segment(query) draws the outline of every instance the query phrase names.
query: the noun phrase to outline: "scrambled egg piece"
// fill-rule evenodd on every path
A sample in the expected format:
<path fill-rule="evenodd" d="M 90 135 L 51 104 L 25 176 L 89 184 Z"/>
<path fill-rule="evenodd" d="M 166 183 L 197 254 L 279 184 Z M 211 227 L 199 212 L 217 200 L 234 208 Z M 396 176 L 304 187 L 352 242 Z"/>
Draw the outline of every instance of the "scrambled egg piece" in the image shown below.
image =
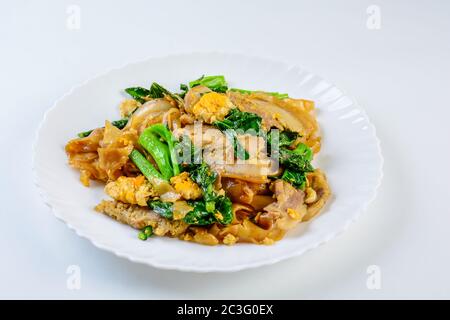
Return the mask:
<path fill-rule="evenodd" d="M 199 198 L 202 196 L 202 192 L 200 188 L 189 176 L 188 172 L 184 172 L 179 175 L 175 176 L 170 179 L 171 184 L 175 189 L 184 199 L 189 200 L 194 200 Z"/>
<path fill-rule="evenodd" d="M 127 177 L 123 176 L 119 177 L 116 181 L 112 181 L 108 183 L 105 187 L 105 192 L 114 199 L 122 202 L 132 204 L 136 204 L 142 206 L 147 206 L 147 200 L 151 197 L 156 196 L 152 189 L 151 185 L 142 175 L 137 177 Z"/>
<path fill-rule="evenodd" d="M 233 106 L 229 98 L 225 95 L 214 92 L 210 92 L 203 95 L 198 102 L 194 105 L 192 109 L 192 113 L 198 118 L 210 124 L 218 120 L 223 120 Z"/>
<path fill-rule="evenodd" d="M 227 234 L 223 239 L 223 243 L 227 245 L 234 245 L 237 241 L 238 240 L 235 236 L 230 233 L 231 234 Z"/>
<path fill-rule="evenodd" d="M 121 118 L 122 117 L 129 117 L 133 112 L 134 111 L 141 106 L 141 103 L 133 99 L 127 99 L 122 102 L 119 107 L 120 109 Z"/>

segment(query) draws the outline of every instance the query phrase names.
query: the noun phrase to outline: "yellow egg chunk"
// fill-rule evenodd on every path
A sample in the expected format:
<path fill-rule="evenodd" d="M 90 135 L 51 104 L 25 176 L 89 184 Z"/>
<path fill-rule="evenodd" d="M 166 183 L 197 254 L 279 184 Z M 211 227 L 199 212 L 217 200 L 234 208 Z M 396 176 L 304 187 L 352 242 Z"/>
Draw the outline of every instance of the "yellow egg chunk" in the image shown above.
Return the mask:
<path fill-rule="evenodd" d="M 116 181 L 110 181 L 105 187 L 105 192 L 114 199 L 122 202 L 132 204 L 136 204 L 140 206 L 147 206 L 147 200 L 151 197 L 155 195 L 149 182 L 142 175 L 137 177 L 127 177 L 123 176 L 119 177 Z"/>
<path fill-rule="evenodd" d="M 202 120 L 205 122 L 210 124 L 214 122 L 214 121 L 223 120 L 233 106 L 231 102 L 226 95 L 214 92 L 210 92 L 203 95 L 197 103 L 193 106 L 192 112 L 197 118 Z"/>
<path fill-rule="evenodd" d="M 202 194 L 201 190 L 197 184 L 190 178 L 188 172 L 184 172 L 179 175 L 175 176 L 170 179 L 171 184 L 175 189 L 184 199 L 189 200 L 194 200 L 200 198 Z"/>

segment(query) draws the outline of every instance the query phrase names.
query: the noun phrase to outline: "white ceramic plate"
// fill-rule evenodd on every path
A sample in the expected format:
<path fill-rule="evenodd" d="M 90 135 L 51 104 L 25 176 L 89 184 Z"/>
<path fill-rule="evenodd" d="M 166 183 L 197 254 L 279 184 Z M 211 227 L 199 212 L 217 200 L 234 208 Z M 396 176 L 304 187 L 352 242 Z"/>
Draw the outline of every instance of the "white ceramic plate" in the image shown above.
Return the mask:
<path fill-rule="evenodd" d="M 62 220 L 79 235 L 88 239 L 96 246 L 136 262 L 144 263 L 159 268 L 201 272 L 216 271 L 235 271 L 274 263 L 290 257 L 297 256 L 326 242 L 345 230 L 365 209 L 374 198 L 382 176 L 382 158 L 379 143 L 374 128 L 364 111 L 349 97 L 329 82 L 301 68 L 263 59 L 232 54 L 210 53 L 196 53 L 149 59 L 116 69 L 74 88 L 57 102 L 46 114 L 39 129 L 34 151 L 34 170 L 36 183 L 45 201 L 53 210 L 55 216 Z M 322 129 L 323 139 L 322 150 L 314 163 L 326 173 L 334 195 L 322 213 L 310 222 L 301 225 L 273 246 L 243 245 L 210 247 L 168 238 L 154 237 L 145 242 L 137 239 L 137 231 L 92 210 L 94 206 L 107 196 L 103 191 L 103 186 L 95 184 L 88 189 L 79 182 L 79 172 L 68 167 L 64 147 L 67 141 L 75 137 L 78 132 L 103 125 L 105 119 L 118 119 L 118 105 L 124 97 L 123 89 L 132 86 L 149 86 L 153 80 L 177 92 L 180 83 L 185 83 L 204 74 L 224 74 L 232 87 L 287 92 L 290 96 L 315 100 L 318 111 L 318 119 Z"/>

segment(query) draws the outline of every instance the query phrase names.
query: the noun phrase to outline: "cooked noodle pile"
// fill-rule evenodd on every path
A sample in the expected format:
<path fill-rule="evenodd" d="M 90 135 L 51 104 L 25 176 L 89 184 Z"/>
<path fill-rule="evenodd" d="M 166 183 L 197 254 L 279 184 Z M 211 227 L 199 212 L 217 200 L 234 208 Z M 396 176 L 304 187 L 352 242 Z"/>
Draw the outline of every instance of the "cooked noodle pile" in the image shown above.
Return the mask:
<path fill-rule="evenodd" d="M 80 180 L 87 187 L 93 180 L 105 183 L 105 192 L 113 200 L 103 200 L 95 209 L 121 222 L 140 230 L 139 237 L 144 240 L 152 234 L 173 237 L 208 245 L 225 244 L 230 245 L 240 242 L 271 244 L 283 238 L 286 232 L 302 222 L 309 221 L 319 213 L 330 197 L 330 190 L 324 173 L 311 165 L 312 157 L 320 151 L 321 140 L 313 101 L 294 99 L 279 93 L 230 89 L 222 76 L 204 77 L 182 86 L 182 93 L 174 94 L 155 83 L 148 89 L 138 87 L 125 89 L 134 98 L 123 101 L 120 106 L 121 121 L 105 121 L 104 127 L 81 133 L 79 138 L 68 141 L 66 148 L 70 166 L 80 171 Z"/>

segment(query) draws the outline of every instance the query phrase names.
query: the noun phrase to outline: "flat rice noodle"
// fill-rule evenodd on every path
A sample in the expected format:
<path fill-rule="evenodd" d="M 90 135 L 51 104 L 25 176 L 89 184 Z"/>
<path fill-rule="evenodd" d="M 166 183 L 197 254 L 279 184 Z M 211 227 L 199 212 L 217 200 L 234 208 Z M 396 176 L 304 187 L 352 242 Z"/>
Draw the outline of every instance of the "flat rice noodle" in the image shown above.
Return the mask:
<path fill-rule="evenodd" d="M 163 122 L 163 119 L 167 111 L 174 107 L 167 99 L 162 98 L 158 99 L 151 100 L 145 103 L 132 115 L 127 124 L 123 130 L 126 131 L 133 129 L 137 131 L 138 135 L 150 125 Z"/>
<path fill-rule="evenodd" d="M 261 183 L 254 183 L 242 180 L 243 179 L 236 179 L 221 177 L 221 184 L 227 195 L 234 202 L 246 204 L 251 204 L 255 196 L 259 194 L 266 194 L 269 192 L 267 184 L 265 182 Z"/>
<path fill-rule="evenodd" d="M 134 148 L 134 144 L 136 144 L 137 139 L 137 135 L 135 130 L 122 131 L 114 126 L 107 120 L 105 126 L 104 139 L 100 142 L 100 146 L 97 150 L 99 157 L 99 167 L 106 172 L 110 180 L 115 180 L 122 175 L 122 167 L 126 164 L 129 159 L 129 155 Z"/>
<path fill-rule="evenodd" d="M 252 200 L 250 204 L 254 209 L 254 210 L 259 211 L 261 210 L 275 201 L 275 200 L 272 196 L 266 195 L 255 195 Z"/>
<path fill-rule="evenodd" d="M 308 174 L 307 177 L 308 183 L 311 188 L 314 189 L 317 195 L 317 199 L 314 203 L 307 205 L 307 214 L 303 217 L 303 221 L 308 221 L 315 217 L 323 208 L 331 196 L 331 191 L 325 175 L 321 170 L 317 169 L 313 172 Z"/>
<path fill-rule="evenodd" d="M 107 173 L 101 169 L 99 165 L 97 149 L 99 148 L 100 142 L 103 138 L 104 134 L 104 128 L 95 129 L 88 137 L 74 139 L 68 142 L 65 148 L 69 161 L 69 165 L 76 169 L 80 170 L 80 180 L 85 186 L 89 186 L 90 179 L 93 179 L 103 181 L 107 181 L 108 177 Z"/>

